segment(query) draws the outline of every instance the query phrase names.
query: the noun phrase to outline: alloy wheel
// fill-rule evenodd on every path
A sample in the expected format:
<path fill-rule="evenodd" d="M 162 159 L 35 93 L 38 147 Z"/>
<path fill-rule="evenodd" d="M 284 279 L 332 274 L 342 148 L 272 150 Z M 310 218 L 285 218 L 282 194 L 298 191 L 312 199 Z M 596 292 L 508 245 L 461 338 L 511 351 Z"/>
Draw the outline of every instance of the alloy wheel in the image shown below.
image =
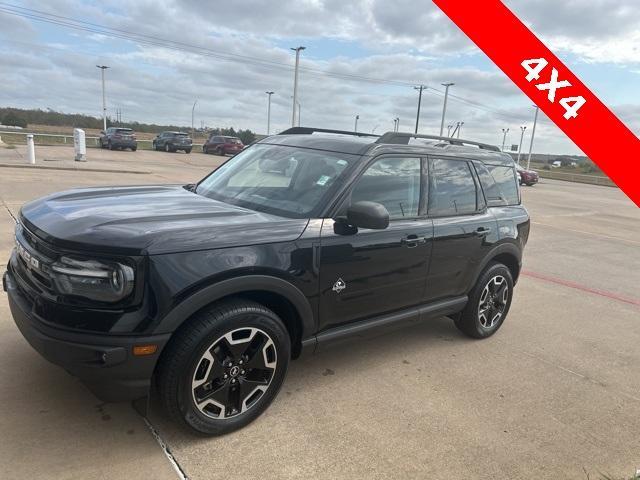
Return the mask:
<path fill-rule="evenodd" d="M 497 324 L 504 314 L 509 298 L 509 288 L 506 279 L 501 275 L 496 275 L 490 279 L 484 288 L 480 297 L 478 309 L 478 319 L 482 327 L 487 328 L 492 328 Z"/>
<path fill-rule="evenodd" d="M 217 419 L 223 419 L 240 415 L 255 406 L 268 389 L 274 376 L 277 364 L 277 354 L 274 342 L 268 334 L 261 329 L 249 327 L 234 330 L 222 336 L 206 348 L 197 363 L 191 384 L 192 396 L 198 410 L 206 416 Z"/>

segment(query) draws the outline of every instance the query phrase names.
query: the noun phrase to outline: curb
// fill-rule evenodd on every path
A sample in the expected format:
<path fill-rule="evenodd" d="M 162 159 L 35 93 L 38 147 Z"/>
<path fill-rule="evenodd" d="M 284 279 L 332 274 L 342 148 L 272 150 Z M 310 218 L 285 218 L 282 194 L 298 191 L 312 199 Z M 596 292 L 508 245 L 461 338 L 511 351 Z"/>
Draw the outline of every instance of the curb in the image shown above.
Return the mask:
<path fill-rule="evenodd" d="M 20 168 L 31 169 L 54 170 L 65 171 L 88 172 L 113 173 L 124 174 L 152 174 L 148 171 L 143 171 L 111 169 L 78 168 L 68 167 L 46 166 L 39 165 L 19 164 L 14 164 L 0 163 L 0 168 Z"/>

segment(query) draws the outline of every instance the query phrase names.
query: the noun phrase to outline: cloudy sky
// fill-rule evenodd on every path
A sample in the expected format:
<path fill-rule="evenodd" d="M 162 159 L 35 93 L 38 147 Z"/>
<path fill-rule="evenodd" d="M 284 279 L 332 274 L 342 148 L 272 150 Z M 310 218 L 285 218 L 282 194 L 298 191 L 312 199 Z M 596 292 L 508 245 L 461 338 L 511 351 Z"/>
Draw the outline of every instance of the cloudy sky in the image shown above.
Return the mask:
<path fill-rule="evenodd" d="M 306 46 L 301 58 L 300 95 L 302 125 L 352 130 L 355 115 L 360 115 L 359 130 L 381 132 L 393 129 L 393 118 L 399 117 L 401 130 L 413 131 L 418 96 L 412 85 L 428 85 L 423 97 L 420 132 L 438 134 L 443 98 L 442 82 L 453 82 L 446 123 L 464 122 L 461 136 L 497 144 L 502 142 L 501 128 L 510 128 L 507 144 L 519 142 L 521 124 L 528 126 L 525 141 L 527 148 L 534 112 L 531 102 L 429 0 L 282 0 L 269 2 L 256 0 L 212 1 L 182 0 L 27 0 L 0 3 L 0 105 L 101 115 L 100 73 L 95 64 L 107 64 L 107 104 L 109 115 L 120 109 L 125 120 L 191 125 L 191 107 L 196 98 L 195 124 L 211 126 L 232 126 L 266 133 L 266 90 L 272 90 L 272 130 L 281 130 L 290 125 L 294 54 L 289 47 Z M 640 129 L 640 1 L 628 0 L 506 0 L 506 4 L 637 134 Z M 578 148 L 541 114 L 534 151 L 541 153 L 580 153 Z M 505 37 L 505 48 L 518 48 Z"/>

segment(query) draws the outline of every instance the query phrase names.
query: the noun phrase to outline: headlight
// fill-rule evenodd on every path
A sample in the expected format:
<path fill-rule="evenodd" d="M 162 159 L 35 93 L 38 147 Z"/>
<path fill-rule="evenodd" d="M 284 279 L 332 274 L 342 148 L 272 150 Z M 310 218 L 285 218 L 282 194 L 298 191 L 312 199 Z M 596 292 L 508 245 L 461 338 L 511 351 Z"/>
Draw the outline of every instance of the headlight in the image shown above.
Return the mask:
<path fill-rule="evenodd" d="M 132 267 L 118 262 L 106 262 L 67 256 L 63 256 L 51 266 L 52 278 L 57 289 L 62 294 L 79 296 L 97 301 L 113 303 L 124 299 L 133 291 L 134 281 L 134 271 Z"/>

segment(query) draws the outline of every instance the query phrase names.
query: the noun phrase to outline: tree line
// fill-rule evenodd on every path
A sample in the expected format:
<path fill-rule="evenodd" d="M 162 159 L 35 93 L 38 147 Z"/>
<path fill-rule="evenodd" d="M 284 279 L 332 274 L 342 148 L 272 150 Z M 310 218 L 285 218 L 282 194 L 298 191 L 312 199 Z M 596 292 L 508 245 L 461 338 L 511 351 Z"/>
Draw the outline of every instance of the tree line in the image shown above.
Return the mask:
<path fill-rule="evenodd" d="M 49 109 L 45 110 L 39 109 L 21 109 L 9 107 L 0 107 L 0 124 L 7 126 L 16 126 L 24 128 L 31 124 L 80 128 L 102 129 L 103 123 L 101 118 L 83 114 L 74 114 L 59 112 Z M 137 132 L 156 133 L 163 131 L 189 131 L 189 128 L 173 125 L 163 125 L 134 122 L 116 122 L 108 116 L 106 125 L 130 128 Z M 256 134 L 248 129 L 242 129 L 236 130 L 231 126 L 230 128 L 211 128 L 206 132 L 218 135 L 239 137 L 246 146 L 256 140 Z"/>

